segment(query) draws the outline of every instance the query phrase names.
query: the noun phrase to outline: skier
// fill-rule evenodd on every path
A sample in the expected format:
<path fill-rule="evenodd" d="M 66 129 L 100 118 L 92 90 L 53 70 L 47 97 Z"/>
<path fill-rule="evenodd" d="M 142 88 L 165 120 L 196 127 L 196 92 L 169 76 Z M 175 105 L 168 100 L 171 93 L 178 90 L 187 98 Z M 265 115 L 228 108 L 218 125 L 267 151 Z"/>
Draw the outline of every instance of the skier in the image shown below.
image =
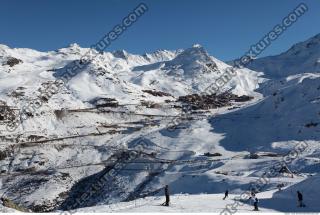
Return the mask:
<path fill-rule="evenodd" d="M 254 207 L 254 211 L 259 211 L 258 207 L 258 203 L 259 201 L 257 197 L 254 198 L 254 204 L 253 202 Z"/>
<path fill-rule="evenodd" d="M 250 203 L 251 205 L 253 201 L 254 203 L 255 197 L 255 193 L 253 189 L 250 193 L 250 199 L 249 197 Z"/>
<path fill-rule="evenodd" d="M 301 192 L 299 191 L 297 191 L 298 203 L 298 207 L 305 207 L 305 206 L 303 202 L 303 196 Z"/>
<path fill-rule="evenodd" d="M 228 196 L 228 190 L 226 190 L 225 193 L 225 195 L 223 199 L 224 201 Z"/>
<path fill-rule="evenodd" d="M 284 188 L 284 184 L 282 183 L 280 184 L 278 184 L 277 187 L 280 192 L 282 189 L 283 186 Z"/>
<path fill-rule="evenodd" d="M 166 201 L 161 205 L 165 206 L 169 206 L 170 199 L 169 192 L 169 187 L 167 184 L 165 187 L 165 193 Z"/>

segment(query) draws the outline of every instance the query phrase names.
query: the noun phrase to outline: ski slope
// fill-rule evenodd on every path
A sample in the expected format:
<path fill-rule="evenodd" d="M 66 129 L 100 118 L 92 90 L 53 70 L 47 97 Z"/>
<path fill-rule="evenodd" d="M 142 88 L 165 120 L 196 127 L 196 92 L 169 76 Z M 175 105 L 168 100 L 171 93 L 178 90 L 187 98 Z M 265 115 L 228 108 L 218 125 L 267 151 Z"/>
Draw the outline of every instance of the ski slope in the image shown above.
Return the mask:
<path fill-rule="evenodd" d="M 219 212 L 238 195 L 249 190 L 251 185 L 278 163 L 300 143 L 308 146 L 286 165 L 287 172 L 277 172 L 257 195 L 260 200 L 261 211 L 272 212 L 315 212 L 320 210 L 315 202 L 319 199 L 317 190 L 320 159 L 320 126 L 320 76 L 318 70 L 302 66 L 295 71 L 291 70 L 281 76 L 260 69 L 269 79 L 261 78 L 262 73 L 247 69 L 238 70 L 237 75 L 222 88 L 238 95 L 249 95 L 254 97 L 251 101 L 235 102 L 214 109 L 183 112 L 183 105 L 177 101 L 179 96 L 200 93 L 211 83 L 217 80 L 229 66 L 223 62 L 209 55 L 201 45 L 195 45 L 187 49 L 174 51 L 160 50 L 150 54 L 138 55 L 120 51 L 100 53 L 98 57 L 77 72 L 64 86 L 29 117 L 13 133 L 6 130 L 7 121 L 0 118 L 0 183 L 0 194 L 21 206 L 36 212 L 75 210 L 82 212 L 104 212 L 108 211 L 131 212 L 153 211 L 160 212 Z M 0 103 L 17 111 L 28 101 L 32 101 L 39 96 L 39 88 L 59 79 L 66 71 L 67 65 L 77 60 L 89 50 L 73 44 L 68 47 L 49 52 L 40 52 L 28 49 L 12 49 L 4 45 L 0 45 Z M 314 45 L 305 48 L 306 43 L 317 41 L 317 35 L 314 39 L 296 46 L 295 51 L 301 51 L 296 55 L 289 55 L 297 62 L 303 61 L 302 56 L 311 49 L 314 56 L 320 57 Z M 113 170 L 117 171 L 116 177 L 108 176 L 100 188 L 79 205 L 75 204 L 102 178 Z M 159 207 L 163 200 L 161 190 L 168 184 L 172 195 L 172 207 Z M 297 208 L 295 196 L 298 189 L 304 194 L 307 208 Z M 102 98 L 109 101 L 114 99 L 119 103 L 115 106 L 97 107 L 95 101 Z M 248 202 L 239 208 L 240 213 L 251 211 L 253 207 Z M 225 189 L 229 190 L 230 196 L 226 201 L 221 200 Z M 13 66 L 8 64 L 8 59 L 13 57 L 20 60 Z M 129 160 L 131 151 L 139 152 L 137 156 Z M 281 192 L 276 189 L 279 185 L 285 186 Z M 0 211 L 11 210 L 1 207 Z M 208 65 L 214 69 L 208 72 Z M 136 149 L 142 145 L 142 152 Z M 284 57 L 281 64 L 287 61 Z M 170 128 L 173 123 L 176 129 Z"/>
<path fill-rule="evenodd" d="M 266 212 L 270 213 L 279 212 L 292 212 L 299 213 L 320 211 L 320 206 L 318 200 L 320 196 L 318 187 L 319 183 L 319 176 L 314 176 L 309 179 L 292 186 L 287 187 L 280 191 L 276 190 L 265 191 L 256 195 L 259 200 L 259 211 L 253 211 L 253 205 L 251 200 L 239 201 L 241 194 L 230 194 L 226 200 L 223 200 L 224 194 L 177 194 L 170 197 L 171 205 L 168 207 L 160 205 L 164 202 L 164 197 L 160 196 L 156 197 L 148 197 L 128 202 L 116 203 L 118 204 L 104 205 L 80 209 L 70 212 L 87 213 L 115 212 L 126 213 L 137 213 L 146 212 L 151 213 L 155 212 L 166 213 L 196 213 L 200 212 L 211 213 L 220 213 L 224 212 L 224 214 L 245 213 L 255 213 Z M 297 207 L 297 200 L 296 191 L 298 190 L 304 190 L 304 194 L 306 207 L 303 208 Z"/>

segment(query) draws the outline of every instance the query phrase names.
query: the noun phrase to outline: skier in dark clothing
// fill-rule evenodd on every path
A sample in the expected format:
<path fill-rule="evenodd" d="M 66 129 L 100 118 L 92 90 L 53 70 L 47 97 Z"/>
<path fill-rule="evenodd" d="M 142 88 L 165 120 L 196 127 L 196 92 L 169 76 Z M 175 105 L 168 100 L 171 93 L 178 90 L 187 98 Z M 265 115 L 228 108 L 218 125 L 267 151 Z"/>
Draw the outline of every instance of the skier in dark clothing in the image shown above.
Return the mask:
<path fill-rule="evenodd" d="M 254 204 L 253 202 L 254 207 L 254 211 L 259 211 L 258 207 L 258 203 L 259 201 L 257 197 L 254 198 Z"/>
<path fill-rule="evenodd" d="M 169 192 L 169 187 L 167 184 L 165 187 L 165 195 L 166 199 L 165 203 L 161 204 L 164 206 L 169 206 L 170 199 Z"/>
<path fill-rule="evenodd" d="M 224 201 L 228 196 L 228 190 L 226 190 L 225 193 L 225 195 L 223 199 Z"/>
<path fill-rule="evenodd" d="M 249 201 L 250 199 L 250 203 L 251 205 L 253 201 L 254 203 L 255 197 L 255 192 L 252 190 L 250 193 L 251 197 L 250 195 Z"/>
<path fill-rule="evenodd" d="M 297 191 L 298 203 L 298 207 L 305 207 L 305 206 L 303 202 L 303 196 L 301 192 L 299 191 Z"/>

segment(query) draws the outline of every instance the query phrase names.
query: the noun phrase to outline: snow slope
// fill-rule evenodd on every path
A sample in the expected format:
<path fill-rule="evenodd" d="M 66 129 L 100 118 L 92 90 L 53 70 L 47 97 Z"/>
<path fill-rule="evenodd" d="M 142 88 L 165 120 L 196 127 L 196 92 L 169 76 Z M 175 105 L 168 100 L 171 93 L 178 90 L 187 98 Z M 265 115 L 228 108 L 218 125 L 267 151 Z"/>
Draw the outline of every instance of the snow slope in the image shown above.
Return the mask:
<path fill-rule="evenodd" d="M 222 133 L 226 136 L 221 142 L 224 148 L 228 150 L 248 150 L 255 151 L 264 150 L 273 151 L 276 145 L 287 144 L 288 141 L 320 140 L 319 125 L 320 120 L 319 109 L 320 81 L 320 76 L 306 74 L 295 77 L 290 77 L 285 80 L 270 82 L 266 83 L 266 87 L 260 91 L 267 96 L 259 103 L 255 105 L 236 112 L 215 117 L 210 120 L 214 128 L 214 132 Z"/>
<path fill-rule="evenodd" d="M 157 159 L 165 159 L 165 163 L 152 166 L 162 175 L 174 160 L 185 159 L 207 159 L 194 157 L 199 149 L 202 153 L 212 148 L 204 143 L 193 148 L 192 135 L 188 148 L 181 146 L 181 141 L 173 142 L 180 150 L 165 149 L 161 141 L 175 134 L 164 128 L 174 119 L 179 124 L 187 119 L 183 116 L 180 120 L 181 108 L 177 100 L 178 96 L 201 92 L 210 82 L 220 77 L 228 65 L 208 55 L 204 48 L 198 45 L 185 50 L 169 51 L 164 50 L 144 55 L 135 55 L 122 51 L 99 53 L 97 57 L 76 72 L 74 76 L 63 85 L 59 91 L 47 100 L 43 100 L 40 108 L 31 113 L 27 119 L 20 120 L 21 125 L 13 132 L 6 131 L 6 120 L 1 119 L 0 125 L 1 137 L 0 147 L 1 151 L 0 167 L 1 171 L 1 193 L 18 204 L 36 211 L 49 211 L 74 201 L 83 188 L 90 185 L 90 181 L 121 159 L 139 138 L 143 137 L 150 143 L 151 151 L 155 150 L 159 154 L 158 158 L 147 155 L 137 159 L 149 162 L 159 162 Z M 41 90 L 63 76 L 68 66 L 90 50 L 73 44 L 68 47 L 49 52 L 40 52 L 28 49 L 12 49 L 6 46 L 1 46 L 1 63 L 0 67 L 1 85 L 0 99 L 2 104 L 17 112 L 23 106 L 41 96 Z M 93 197 L 84 205 L 91 205 L 116 202 L 137 197 L 138 191 L 143 189 L 147 192 L 157 189 L 155 185 L 148 188 L 148 183 L 155 180 L 153 174 L 146 171 L 129 172 L 121 171 L 120 184 L 125 179 L 133 182 L 122 188 L 113 190 L 109 195 L 99 194 Z M 237 94 L 259 95 L 253 91 L 260 83 L 259 74 L 247 69 L 238 70 L 239 75 L 227 85 L 225 89 L 232 89 Z M 120 106 L 97 108 L 92 102 L 100 98 L 116 99 Z M 170 173 L 173 180 L 182 177 L 179 168 L 186 168 L 183 163 Z M 193 117 L 204 117 L 211 115 L 210 111 L 201 111 Z M 216 65 L 213 71 L 206 69 L 206 64 Z M 160 96 L 150 94 L 146 90 L 157 92 Z M 119 181 L 110 179 L 110 185 Z M 166 173 L 158 179 L 165 180 Z M 135 163 L 128 166 L 137 168 Z M 226 111 L 228 107 L 216 111 Z M 124 191 L 128 192 L 125 196 L 121 195 Z M 148 107 L 147 102 L 155 105 Z M 147 137 L 155 138 L 154 142 Z M 178 135 L 178 140 L 183 137 Z"/>
<path fill-rule="evenodd" d="M 287 51 L 278 55 L 274 56 L 270 56 L 256 59 L 251 62 L 247 67 L 253 70 L 263 72 L 267 78 L 281 78 L 302 73 L 320 73 L 320 34 L 319 34 L 305 41 L 298 43 L 294 45 Z"/>
<path fill-rule="evenodd" d="M 308 147 L 286 166 L 290 172 L 282 172 L 271 178 L 258 195 L 263 211 L 298 211 L 294 204 L 295 189 L 307 190 L 308 183 L 317 184 L 319 169 L 320 111 L 319 107 L 320 77 L 317 69 L 299 72 L 288 71 L 287 75 L 268 80 L 260 79 L 261 74 L 248 69 L 238 70 L 237 76 L 223 88 L 239 95 L 252 95 L 254 100 L 243 102 L 232 102 L 231 105 L 210 110 L 201 110 L 184 113 L 181 104 L 175 100 L 179 96 L 200 92 L 222 75 L 229 66 L 209 55 L 202 46 L 196 45 L 186 50 L 168 51 L 164 50 L 144 55 L 135 55 L 122 51 L 99 53 L 98 57 L 77 72 L 56 95 L 49 99 L 33 116 L 22 122 L 22 126 L 12 133 L 5 130 L 6 121 L 1 121 L 0 163 L 1 195 L 14 200 L 16 204 L 39 212 L 76 209 L 85 212 L 89 210 L 100 212 L 113 210 L 122 211 L 196 211 L 219 212 L 228 203 L 233 202 L 232 198 L 246 191 L 264 174 L 278 163 L 299 144 L 305 143 Z M 68 47 L 47 53 L 26 49 L 12 49 L 1 45 L 1 64 L 0 68 L 1 86 L 0 100 L 17 110 L 27 101 L 38 96 L 37 90 L 44 84 L 59 79 L 64 73 L 68 64 L 78 60 L 87 50 L 74 44 Z M 166 183 L 171 189 L 173 206 L 168 208 L 157 206 L 163 201 L 161 192 Z M 119 101 L 119 106 L 95 108 L 93 101 L 99 98 L 110 98 Z M 100 183 L 98 189 L 79 205 L 75 204 L 106 174 L 105 183 Z M 6 65 L 9 57 L 23 60 L 14 66 Z M 130 160 L 130 152 L 135 151 L 137 146 L 142 146 L 142 152 Z M 230 199 L 222 201 L 222 194 L 227 188 L 230 192 Z M 243 212 L 250 211 L 252 206 L 247 203 L 239 209 Z M 318 211 L 319 208 L 310 206 L 301 211 Z M 283 191 L 276 192 L 278 185 L 284 185 Z M 107 175 L 113 170 L 117 172 L 116 176 Z M 279 208 L 283 201 L 289 207 Z M 167 125 L 176 125 L 174 130 Z M 153 95 L 146 90 L 157 92 Z M 198 200 L 190 203 L 190 198 Z"/>
<path fill-rule="evenodd" d="M 169 207 L 160 206 L 164 201 L 164 197 L 148 197 L 128 202 L 84 208 L 72 211 L 73 212 L 87 213 L 90 212 L 98 213 L 105 212 L 119 212 L 123 213 L 134 212 L 170 212 L 180 213 L 195 212 L 220 213 L 224 211 L 228 214 L 235 213 L 259 213 L 253 211 L 252 201 L 248 200 L 244 201 L 239 201 L 240 195 L 231 193 L 226 200 L 222 200 L 224 196 L 222 192 L 221 194 L 200 194 L 196 195 L 180 194 L 173 195 L 170 199 L 171 203 Z M 294 212 L 298 213 L 307 212 L 314 212 L 320 210 L 320 205 L 318 204 L 319 192 L 318 186 L 320 182 L 318 176 L 313 176 L 306 180 L 295 185 L 289 186 L 280 191 L 274 190 L 267 191 L 257 194 L 257 198 L 259 199 L 259 212 Z M 306 207 L 302 208 L 297 207 L 297 200 L 296 191 L 298 190 L 303 190 L 304 194 Z"/>

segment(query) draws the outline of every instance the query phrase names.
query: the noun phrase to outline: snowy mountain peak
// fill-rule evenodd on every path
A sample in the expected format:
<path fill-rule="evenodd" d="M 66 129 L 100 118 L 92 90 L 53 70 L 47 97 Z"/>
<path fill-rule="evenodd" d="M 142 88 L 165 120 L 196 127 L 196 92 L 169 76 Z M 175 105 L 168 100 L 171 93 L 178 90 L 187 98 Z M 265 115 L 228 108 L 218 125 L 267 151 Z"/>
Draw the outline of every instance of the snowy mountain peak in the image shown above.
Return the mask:
<path fill-rule="evenodd" d="M 309 54 L 314 52 L 318 52 L 318 55 L 320 55 L 320 34 L 317 35 L 307 40 L 296 44 L 291 47 L 285 54 L 290 55 L 298 55 L 302 56 L 306 54 Z"/>
<path fill-rule="evenodd" d="M 116 50 L 118 51 L 115 51 L 111 54 L 115 55 L 113 56 L 117 58 L 127 59 L 129 54 L 124 50 Z"/>
<path fill-rule="evenodd" d="M 72 43 L 65 47 L 61 48 L 55 51 L 58 53 L 66 54 L 67 55 L 71 54 L 72 55 L 84 55 L 85 53 L 88 49 L 89 48 L 83 48 L 79 45 L 76 43 Z"/>
<path fill-rule="evenodd" d="M 173 61 L 172 63 L 175 64 L 192 64 L 196 62 L 199 62 L 206 63 L 211 61 L 211 58 L 205 49 L 201 46 L 194 46 L 191 48 L 189 48 L 185 50 L 179 54 L 177 56 Z"/>
<path fill-rule="evenodd" d="M 143 57 L 147 60 L 152 63 L 154 63 L 162 61 L 167 61 L 171 60 L 177 56 L 178 54 L 182 52 L 182 50 L 178 50 L 174 51 L 159 49 L 154 52 L 150 53 L 147 53 L 143 54 Z"/>
<path fill-rule="evenodd" d="M 69 44 L 70 45 L 66 48 L 75 49 L 80 49 L 81 47 L 76 43 L 73 43 Z"/>
<path fill-rule="evenodd" d="M 9 47 L 3 44 L 0 44 L 0 50 L 9 49 L 11 49 Z"/>
<path fill-rule="evenodd" d="M 203 47 L 199 44 L 195 44 L 191 47 L 196 48 L 200 48 Z"/>
<path fill-rule="evenodd" d="M 305 41 L 298 43 L 294 45 L 287 51 L 278 55 L 274 56 L 265 57 L 254 60 L 247 67 L 256 71 L 260 71 L 264 72 L 267 77 L 272 78 L 281 78 L 293 75 L 310 72 L 320 72 L 320 34 L 319 34 Z"/>
<path fill-rule="evenodd" d="M 1 57 L 5 56 L 7 52 L 6 51 L 7 49 L 8 51 L 9 47 L 5 45 L 0 44 L 0 55 Z"/>

